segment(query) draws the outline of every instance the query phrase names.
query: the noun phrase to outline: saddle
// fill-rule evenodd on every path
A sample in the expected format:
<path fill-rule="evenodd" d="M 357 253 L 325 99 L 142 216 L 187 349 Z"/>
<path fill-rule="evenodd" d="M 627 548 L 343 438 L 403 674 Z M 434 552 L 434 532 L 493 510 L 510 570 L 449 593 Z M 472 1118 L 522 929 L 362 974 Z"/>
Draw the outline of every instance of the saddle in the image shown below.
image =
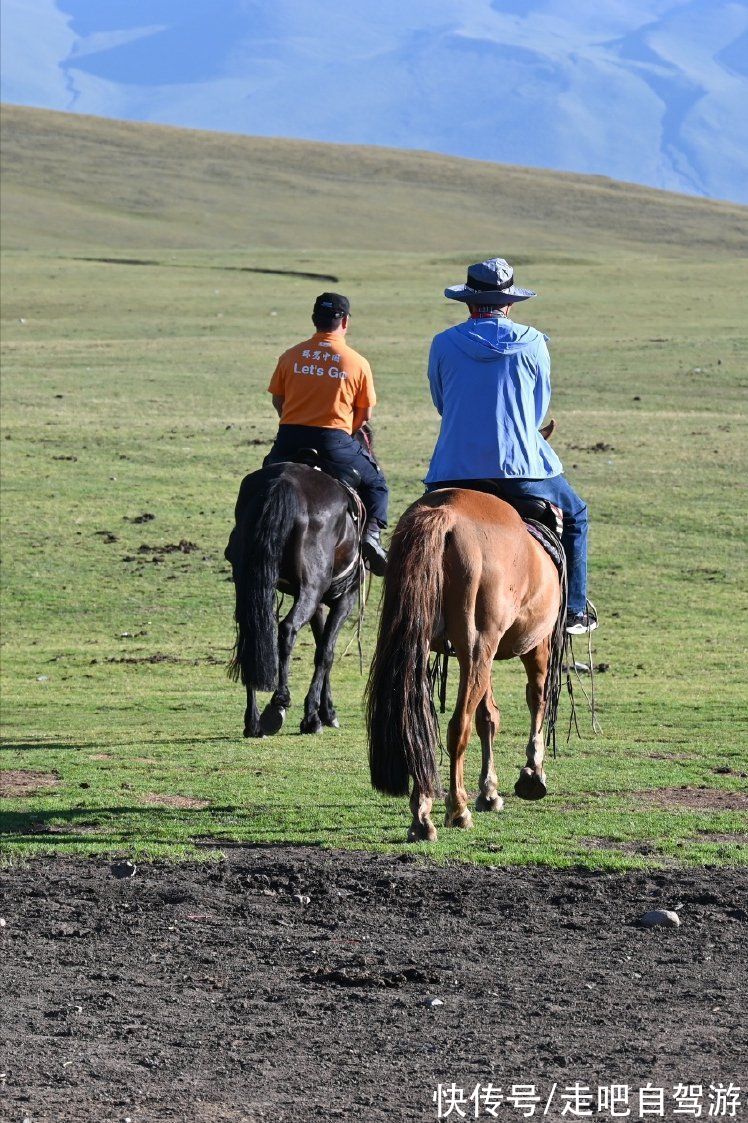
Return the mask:
<path fill-rule="evenodd" d="M 563 528 L 563 517 L 561 509 L 547 500 L 538 497 L 526 496 L 515 496 L 505 493 L 500 479 L 476 479 L 467 481 L 446 481 L 438 483 L 439 488 L 456 487 L 491 494 L 512 506 L 524 521 L 538 523 L 550 530 L 559 539 Z"/>

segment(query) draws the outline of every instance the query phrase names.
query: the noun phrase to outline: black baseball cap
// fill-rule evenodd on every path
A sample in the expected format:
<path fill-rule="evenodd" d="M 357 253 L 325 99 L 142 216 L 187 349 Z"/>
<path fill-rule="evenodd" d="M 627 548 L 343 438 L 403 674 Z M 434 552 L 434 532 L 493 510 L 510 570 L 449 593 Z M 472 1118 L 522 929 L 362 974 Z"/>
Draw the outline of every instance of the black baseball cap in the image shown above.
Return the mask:
<path fill-rule="evenodd" d="M 347 297 L 337 293 L 331 292 L 326 292 L 319 295 L 316 299 L 313 310 L 313 317 L 319 314 L 331 316 L 347 316 L 350 312 L 350 303 Z"/>

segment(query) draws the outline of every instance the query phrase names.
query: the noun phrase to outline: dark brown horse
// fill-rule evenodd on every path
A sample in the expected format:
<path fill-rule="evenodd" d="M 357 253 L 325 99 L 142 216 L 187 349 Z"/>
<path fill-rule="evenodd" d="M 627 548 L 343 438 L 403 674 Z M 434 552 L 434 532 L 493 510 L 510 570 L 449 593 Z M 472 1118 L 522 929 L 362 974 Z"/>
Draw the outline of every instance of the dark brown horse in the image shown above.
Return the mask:
<path fill-rule="evenodd" d="M 495 496 L 451 487 L 428 493 L 411 506 L 399 521 L 391 543 L 377 646 L 367 688 L 367 715 L 371 779 L 376 790 L 393 795 L 406 795 L 412 779 L 410 841 L 436 840 L 437 833 L 431 818 L 433 799 L 441 791 L 436 754 L 439 732 L 429 676 L 429 652 L 442 650 L 449 640 L 459 663 L 459 684 L 456 705 L 448 726 L 447 743 L 450 762 L 450 780 L 446 803 L 446 826 L 469 828 L 472 824 L 462 768 L 473 719 L 483 748 L 477 811 L 499 811 L 502 807 L 493 760 L 493 740 L 499 728 L 499 712 L 491 690 L 492 661 L 520 657 L 527 673 L 527 703 L 531 714 L 527 761 L 514 788 L 518 797 L 537 800 L 546 794 L 543 723 L 548 698 L 551 639 L 559 617 L 562 594 L 558 572 L 545 550 L 530 534 L 516 510 Z"/>
<path fill-rule="evenodd" d="M 356 522 L 349 513 L 350 494 L 339 481 L 307 464 L 283 462 L 265 467 L 243 479 L 236 507 L 236 523 L 226 550 L 235 582 L 237 641 L 229 672 L 246 686 L 244 737 L 259 737 L 279 732 L 291 702 L 289 678 L 292 651 L 300 628 L 310 622 L 316 645 L 314 674 L 305 701 L 301 733 L 316 733 L 339 724 L 331 696 L 330 677 L 336 640 L 358 597 L 361 572 L 360 543 L 361 511 Z M 279 622 L 276 618 L 276 589 L 291 596 L 293 606 Z M 262 715 L 258 711 L 256 691 L 273 691 Z"/>

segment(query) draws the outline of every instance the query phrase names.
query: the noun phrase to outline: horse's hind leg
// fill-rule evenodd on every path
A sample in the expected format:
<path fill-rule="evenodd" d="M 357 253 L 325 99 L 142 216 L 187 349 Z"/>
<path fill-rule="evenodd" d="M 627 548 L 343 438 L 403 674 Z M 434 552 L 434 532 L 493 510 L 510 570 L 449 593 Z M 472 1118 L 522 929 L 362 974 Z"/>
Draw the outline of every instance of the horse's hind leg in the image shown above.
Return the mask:
<path fill-rule="evenodd" d="M 482 765 L 480 777 L 480 791 L 475 804 L 476 812 L 501 811 L 505 803 L 497 791 L 497 778 L 494 766 L 493 749 L 493 741 L 500 727 L 500 713 L 493 696 L 491 682 L 476 711 L 475 725 L 481 742 L 482 754 Z"/>
<path fill-rule="evenodd" d="M 332 728 L 340 728 L 331 693 L 330 672 L 325 675 L 322 687 L 319 708 L 319 714 L 323 725 Z M 325 616 L 321 605 L 315 613 L 310 623 L 314 636 L 316 645 L 319 647 L 323 639 Z"/>
<path fill-rule="evenodd" d="M 317 606 L 317 597 L 307 588 L 302 588 L 298 598 L 278 628 L 278 642 L 279 662 L 278 685 L 262 714 L 260 720 L 263 733 L 270 735 L 278 732 L 284 723 L 286 712 L 291 703 L 289 680 L 291 657 L 298 633 L 303 626 L 309 622 Z"/>
<path fill-rule="evenodd" d="M 328 613 L 322 632 L 318 634 L 319 617 L 316 613 L 312 620 L 312 627 L 317 641 L 315 655 L 315 670 L 305 702 L 305 713 L 300 727 L 302 733 L 316 733 L 321 731 L 324 725 L 337 726 L 337 721 L 330 694 L 329 679 L 333 661 L 336 642 L 340 631 L 351 610 L 358 591 L 354 589 L 334 602 Z M 327 706 L 323 705 L 327 691 Z"/>
<path fill-rule="evenodd" d="M 244 730 L 243 734 L 245 738 L 251 737 L 258 738 L 264 736 L 260 722 L 260 716 L 256 701 L 256 695 L 255 690 L 248 685 L 246 689 L 247 699 L 247 705 L 244 717 Z"/>
<path fill-rule="evenodd" d="M 322 690 L 319 712 L 323 725 L 332 728 L 339 728 L 340 724 L 332 697 L 331 688 L 330 673 L 328 672 L 325 677 Z"/>
<path fill-rule="evenodd" d="M 445 826 L 467 829 L 472 826 L 472 817 L 467 805 L 467 794 L 464 784 L 464 757 L 470 736 L 473 717 L 480 702 L 489 689 L 492 660 L 495 646 L 489 651 L 485 641 L 477 641 L 477 646 L 466 658 L 458 652 L 460 660 L 460 680 L 456 707 L 448 726 L 447 743 L 450 759 L 450 788 L 445 801 L 446 807 Z"/>
<path fill-rule="evenodd" d="M 543 766 L 545 751 L 543 728 L 545 713 L 545 703 L 544 692 L 550 655 L 550 642 L 546 640 L 521 658 L 526 670 L 528 681 L 526 692 L 527 701 L 531 716 L 529 741 L 527 747 L 527 764 L 521 771 L 515 786 L 515 794 L 521 798 L 529 800 L 542 799 L 547 793 L 546 778 Z"/>
<path fill-rule="evenodd" d="M 413 818 L 407 837 L 408 842 L 437 841 L 437 831 L 431 819 L 431 812 L 433 804 L 433 799 L 422 795 L 417 784 L 414 780 L 410 801 L 410 806 Z"/>

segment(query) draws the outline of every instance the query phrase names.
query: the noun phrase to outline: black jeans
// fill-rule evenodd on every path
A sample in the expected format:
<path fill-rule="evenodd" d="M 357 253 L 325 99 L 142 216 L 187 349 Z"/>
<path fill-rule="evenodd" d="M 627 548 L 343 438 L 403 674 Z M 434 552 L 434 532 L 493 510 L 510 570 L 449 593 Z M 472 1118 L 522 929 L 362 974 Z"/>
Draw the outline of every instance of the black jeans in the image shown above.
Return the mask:
<path fill-rule="evenodd" d="M 335 468 L 355 468 L 361 478 L 359 492 L 369 519 L 373 519 L 383 527 L 387 525 L 389 491 L 384 475 L 369 452 L 355 439 L 343 430 L 299 425 L 281 425 L 274 443 L 264 463 L 271 464 L 287 460 L 304 448 L 315 448 L 330 465 L 331 474 L 335 474 Z"/>

